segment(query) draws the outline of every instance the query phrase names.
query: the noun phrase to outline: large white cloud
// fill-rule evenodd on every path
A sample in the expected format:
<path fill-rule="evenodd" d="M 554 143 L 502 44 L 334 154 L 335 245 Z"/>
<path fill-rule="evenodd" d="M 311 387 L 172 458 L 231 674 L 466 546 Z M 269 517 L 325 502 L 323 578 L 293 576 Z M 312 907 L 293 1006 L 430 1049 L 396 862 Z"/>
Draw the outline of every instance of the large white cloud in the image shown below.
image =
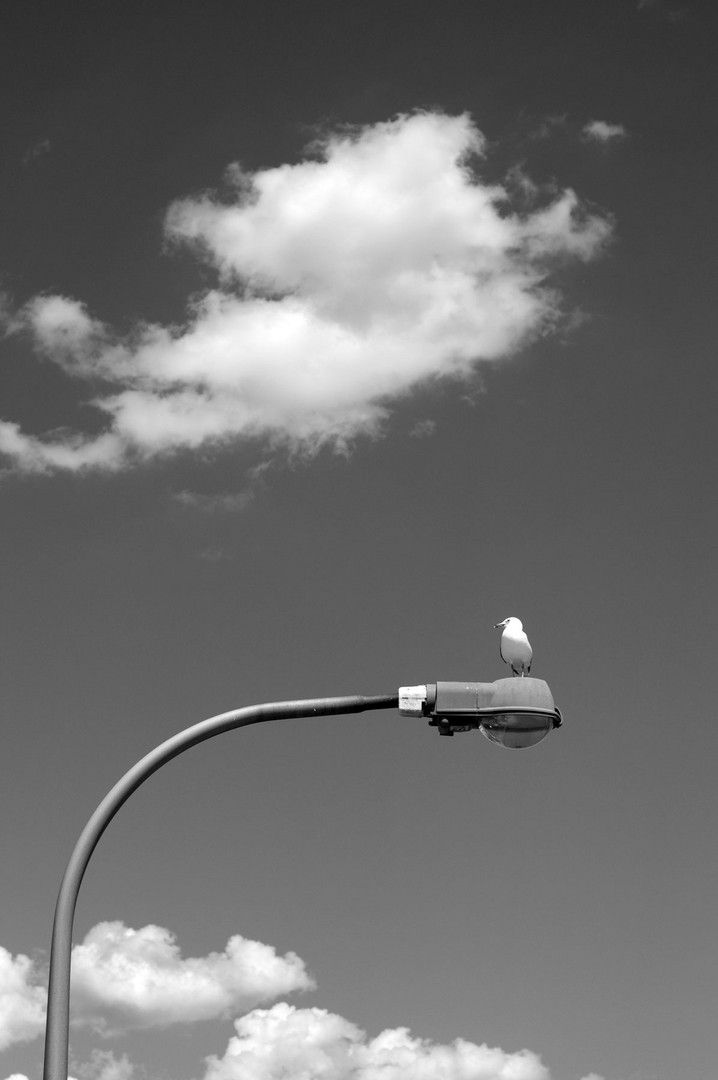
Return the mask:
<path fill-rule="evenodd" d="M 548 280 L 556 263 L 594 258 L 611 233 L 608 218 L 586 212 L 571 189 L 528 211 L 513 210 L 507 188 L 483 182 L 472 168 L 484 153 L 484 139 L 469 117 L 427 112 L 329 135 L 304 162 L 248 173 L 232 168 L 230 199 L 207 195 L 178 202 L 167 212 L 167 234 L 177 242 L 191 245 L 218 270 L 218 284 L 189 305 L 183 326 L 140 325 L 126 341 L 118 340 L 76 300 L 59 296 L 37 297 L 10 322 L 9 331 L 30 330 L 38 348 L 70 374 L 93 382 L 93 403 L 105 417 L 105 431 L 92 437 L 62 431 L 43 438 L 27 434 L 8 418 L 0 423 L 0 450 L 21 470 L 117 469 L 136 461 L 184 449 L 224 445 L 238 439 L 257 438 L 309 452 L 325 442 L 343 447 L 358 434 L 376 432 L 392 402 L 433 378 L 468 378 L 478 361 L 498 361 L 556 323 L 561 299 Z"/>
<path fill-rule="evenodd" d="M 280 956 L 271 946 L 235 935 L 228 942 L 224 951 L 197 958 L 183 958 L 174 936 L 169 930 L 152 924 L 135 931 L 118 921 L 97 924 L 72 951 L 72 1023 L 91 1027 L 104 1035 L 236 1015 L 289 993 L 314 988 L 314 982 L 301 959 L 293 952 Z M 0 1051 L 11 1045 L 32 1040 L 43 1032 L 47 995 L 42 976 L 28 956 L 13 956 L 0 946 Z"/>
<path fill-rule="evenodd" d="M 77 1023 L 88 1024 L 105 1035 L 124 1030 L 149 1028 L 229 1016 L 294 991 L 313 988 L 314 984 L 300 958 L 291 952 L 282 957 L 270 946 L 238 936 L 231 937 L 224 951 L 199 958 L 182 958 L 174 937 L 166 928 L 150 925 L 136 931 L 119 922 L 107 922 L 96 925 L 80 945 L 74 946 L 72 965 L 73 1020 Z"/>
<path fill-rule="evenodd" d="M 372 1039 L 348 1020 L 319 1008 L 297 1009 L 285 1003 L 280 1003 L 267 1010 L 256 1010 L 235 1022 L 236 1035 L 230 1040 L 224 1056 L 208 1058 L 204 1080 L 551 1080 L 550 1074 L 537 1055 L 527 1049 L 512 1053 L 460 1039 L 448 1046 L 413 1037 L 406 1028 L 389 1029 Z M 584 1080 L 602 1080 L 594 1075 Z"/>
<path fill-rule="evenodd" d="M 44 1027 L 46 994 L 45 988 L 38 984 L 32 960 L 27 956 L 20 954 L 13 958 L 12 954 L 4 948 L 0 947 L 0 1051 L 15 1043 L 30 1041 L 40 1034 Z"/>

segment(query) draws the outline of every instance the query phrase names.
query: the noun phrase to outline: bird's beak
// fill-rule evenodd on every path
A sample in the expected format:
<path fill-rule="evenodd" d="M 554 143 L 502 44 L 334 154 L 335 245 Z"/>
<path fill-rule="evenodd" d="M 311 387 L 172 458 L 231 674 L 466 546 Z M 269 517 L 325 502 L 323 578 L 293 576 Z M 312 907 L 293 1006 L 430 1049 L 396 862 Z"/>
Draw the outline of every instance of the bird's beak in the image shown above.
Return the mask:
<path fill-rule="evenodd" d="M 503 622 L 499 622 L 501 623 L 494 624 L 493 629 L 494 627 L 494 629 L 503 627 L 506 624 Z"/>

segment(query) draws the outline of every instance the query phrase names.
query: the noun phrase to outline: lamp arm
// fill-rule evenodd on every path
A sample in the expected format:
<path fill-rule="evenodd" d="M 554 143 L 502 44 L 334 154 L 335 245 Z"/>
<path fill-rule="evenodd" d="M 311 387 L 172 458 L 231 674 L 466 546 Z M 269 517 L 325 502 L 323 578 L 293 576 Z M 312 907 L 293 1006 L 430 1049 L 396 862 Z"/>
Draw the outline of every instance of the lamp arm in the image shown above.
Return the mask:
<path fill-rule="evenodd" d="M 63 877 L 56 904 L 51 945 L 45 1039 L 44 1080 L 67 1080 L 69 1040 L 69 1017 L 72 935 L 75 908 L 82 879 L 94 849 L 108 825 L 120 808 L 140 785 L 165 764 L 186 750 L 208 739 L 233 729 L 273 720 L 349 713 L 398 707 L 398 694 L 374 696 L 354 696 L 288 701 L 250 706 L 217 715 L 188 728 L 162 743 L 135 764 L 115 785 L 101 802 L 87 823 L 74 848 Z"/>

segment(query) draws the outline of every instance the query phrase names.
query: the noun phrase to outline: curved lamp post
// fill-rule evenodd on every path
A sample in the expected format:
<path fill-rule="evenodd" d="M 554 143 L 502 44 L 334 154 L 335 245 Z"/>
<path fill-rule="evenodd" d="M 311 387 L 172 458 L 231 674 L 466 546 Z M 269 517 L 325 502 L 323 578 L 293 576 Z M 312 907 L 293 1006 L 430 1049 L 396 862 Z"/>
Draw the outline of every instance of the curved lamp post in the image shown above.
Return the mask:
<path fill-rule="evenodd" d="M 130 769 L 109 792 L 92 815 L 75 845 L 61 884 L 56 905 L 51 946 L 45 1040 L 44 1080 L 67 1080 L 72 934 L 75 909 L 81 882 L 94 849 L 112 818 L 135 790 L 159 768 L 189 748 L 226 731 L 266 721 L 325 715 L 334 715 L 398 707 L 402 715 L 427 717 L 443 736 L 478 728 L 492 741 L 514 749 L 536 744 L 563 721 L 546 682 L 529 678 L 512 678 L 490 683 L 440 683 L 401 688 L 397 694 L 374 696 L 352 696 L 290 701 L 249 706 L 215 716 L 182 731 L 157 747 Z"/>

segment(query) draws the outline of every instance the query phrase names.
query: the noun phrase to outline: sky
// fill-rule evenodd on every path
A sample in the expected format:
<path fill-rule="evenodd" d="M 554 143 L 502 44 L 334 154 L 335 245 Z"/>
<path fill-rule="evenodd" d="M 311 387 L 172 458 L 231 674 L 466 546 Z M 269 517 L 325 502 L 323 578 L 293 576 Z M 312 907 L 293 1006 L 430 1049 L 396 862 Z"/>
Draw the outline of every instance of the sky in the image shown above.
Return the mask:
<path fill-rule="evenodd" d="M 116 780 L 152 747 L 207 716 L 252 703 L 333 695 L 394 693 L 400 685 L 505 678 L 495 622 L 519 616 L 534 648 L 533 675 L 547 681 L 566 722 L 535 749 L 503 750 L 473 732 L 442 739 L 426 722 L 390 710 L 262 725 L 212 739 L 170 763 L 133 795 L 101 840 L 83 883 L 75 922 L 70 1075 L 77 1080 L 684 1080 L 707 1080 L 718 1061 L 716 704 L 714 699 L 716 480 L 716 13 L 700 0 L 455 0 L 440 3 L 116 2 L 0 0 L 2 163 L 0 226 L 0 638 L 3 739 L 0 791 L 0 1079 L 40 1080 L 50 927 L 59 881 L 81 827 Z"/>

